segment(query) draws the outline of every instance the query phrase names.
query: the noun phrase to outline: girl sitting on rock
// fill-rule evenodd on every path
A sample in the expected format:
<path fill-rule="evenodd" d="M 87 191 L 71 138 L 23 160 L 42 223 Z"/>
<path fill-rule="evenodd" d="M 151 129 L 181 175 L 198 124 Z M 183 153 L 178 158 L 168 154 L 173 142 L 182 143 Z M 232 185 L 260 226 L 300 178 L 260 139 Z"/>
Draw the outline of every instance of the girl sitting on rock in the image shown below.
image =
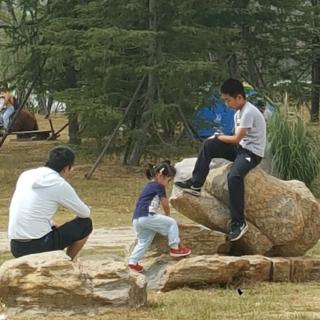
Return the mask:
<path fill-rule="evenodd" d="M 156 233 L 160 233 L 160 234 L 168 237 L 168 243 L 170 247 L 169 254 L 174 257 L 181 257 L 190 255 L 191 251 L 189 248 L 179 246 L 180 241 L 179 236 L 179 232 L 177 223 L 174 219 L 170 217 L 170 211 L 168 197 L 167 199 L 165 188 L 173 178 L 176 172 L 175 168 L 171 166 L 169 161 L 164 162 L 154 166 L 150 165 L 146 171 L 146 175 L 150 182 L 146 185 L 141 193 L 137 202 L 133 217 L 133 225 L 137 238 L 137 243 L 129 258 L 129 268 L 137 272 L 141 272 L 145 269 L 138 263 L 151 244 Z M 160 203 L 161 203 L 165 215 L 159 213 Z"/>

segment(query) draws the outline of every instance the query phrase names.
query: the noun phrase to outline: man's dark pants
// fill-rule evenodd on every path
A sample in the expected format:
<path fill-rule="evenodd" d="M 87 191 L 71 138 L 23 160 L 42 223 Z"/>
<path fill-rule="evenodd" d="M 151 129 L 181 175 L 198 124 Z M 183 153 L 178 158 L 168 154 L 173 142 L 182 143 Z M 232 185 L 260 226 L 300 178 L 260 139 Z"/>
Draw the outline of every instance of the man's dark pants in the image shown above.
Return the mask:
<path fill-rule="evenodd" d="M 62 250 L 71 245 L 75 242 L 79 240 L 83 239 L 89 235 L 92 231 L 92 222 L 90 218 L 76 218 L 68 222 L 57 228 L 53 227 L 51 232 L 39 239 L 29 240 L 25 241 L 17 239 L 10 242 L 11 247 L 11 251 L 14 257 L 18 258 L 19 257 L 30 254 L 45 252 L 58 250 Z"/>
<path fill-rule="evenodd" d="M 236 144 L 228 144 L 216 139 L 209 139 L 205 141 L 199 154 L 193 172 L 192 180 L 195 187 L 202 187 L 205 181 L 209 171 L 209 167 L 210 163 L 213 158 L 223 158 L 233 162 L 233 164 L 228 175 L 228 185 L 230 201 L 230 205 L 231 225 L 242 225 L 245 219 L 244 214 L 244 178 L 249 171 L 255 167 L 261 162 L 262 158 Z"/>

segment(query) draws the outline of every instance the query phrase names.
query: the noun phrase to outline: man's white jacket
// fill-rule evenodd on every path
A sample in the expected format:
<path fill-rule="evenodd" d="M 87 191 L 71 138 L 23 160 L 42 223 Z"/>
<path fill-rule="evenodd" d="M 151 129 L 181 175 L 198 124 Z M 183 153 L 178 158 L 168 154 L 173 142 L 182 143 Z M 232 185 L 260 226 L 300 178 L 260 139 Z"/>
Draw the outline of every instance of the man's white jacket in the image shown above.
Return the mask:
<path fill-rule="evenodd" d="M 60 205 L 74 212 L 77 217 L 86 218 L 90 216 L 90 209 L 79 197 L 71 185 L 57 172 L 47 167 L 41 167 L 23 172 L 18 179 L 15 191 L 12 198 L 9 211 L 9 216 L 8 237 L 11 239 L 37 239 L 42 237 L 51 231 L 51 220 Z"/>

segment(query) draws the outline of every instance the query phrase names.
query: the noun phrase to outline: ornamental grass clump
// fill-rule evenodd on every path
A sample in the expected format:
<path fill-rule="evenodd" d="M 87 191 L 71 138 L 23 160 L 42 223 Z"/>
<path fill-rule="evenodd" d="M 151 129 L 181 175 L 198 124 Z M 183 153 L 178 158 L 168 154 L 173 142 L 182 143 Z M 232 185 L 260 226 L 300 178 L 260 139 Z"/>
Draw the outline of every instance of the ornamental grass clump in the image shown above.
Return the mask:
<path fill-rule="evenodd" d="M 271 148 L 273 156 L 272 162 L 274 174 L 284 180 L 296 179 L 304 182 L 309 188 L 312 183 L 320 174 L 320 148 L 319 141 L 312 136 L 307 131 L 305 124 L 302 119 L 298 116 L 291 117 L 284 115 L 279 112 L 275 112 L 269 124 L 268 133 L 268 138 L 271 144 Z"/>

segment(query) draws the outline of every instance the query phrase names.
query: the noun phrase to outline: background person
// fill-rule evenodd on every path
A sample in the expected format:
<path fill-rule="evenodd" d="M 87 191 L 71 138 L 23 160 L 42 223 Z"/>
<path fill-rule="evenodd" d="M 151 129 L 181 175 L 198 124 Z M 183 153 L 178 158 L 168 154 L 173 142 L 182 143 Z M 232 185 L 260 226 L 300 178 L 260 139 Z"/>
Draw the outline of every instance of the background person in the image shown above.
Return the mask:
<path fill-rule="evenodd" d="M 0 96 L 3 100 L 1 107 L 2 111 L 4 109 L 2 116 L 3 122 L 3 126 L 5 130 L 8 130 L 10 123 L 11 116 L 12 116 L 15 111 L 14 104 L 14 98 L 13 96 L 8 89 L 7 89 L 3 87 L 1 88 L 0 89 Z"/>

